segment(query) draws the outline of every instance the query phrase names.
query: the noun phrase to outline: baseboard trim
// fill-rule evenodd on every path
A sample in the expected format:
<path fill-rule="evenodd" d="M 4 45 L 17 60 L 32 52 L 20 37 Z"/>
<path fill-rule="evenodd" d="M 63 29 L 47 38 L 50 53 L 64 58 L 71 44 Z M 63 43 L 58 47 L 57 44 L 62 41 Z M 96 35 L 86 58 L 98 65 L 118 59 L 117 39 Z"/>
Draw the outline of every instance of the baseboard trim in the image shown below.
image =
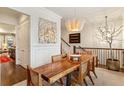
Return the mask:
<path fill-rule="evenodd" d="M 124 68 L 120 68 L 120 72 L 124 72 Z"/>
<path fill-rule="evenodd" d="M 100 64 L 99 63 L 97 67 L 107 69 L 106 65 Z M 119 72 L 124 72 L 124 68 L 120 68 Z"/>

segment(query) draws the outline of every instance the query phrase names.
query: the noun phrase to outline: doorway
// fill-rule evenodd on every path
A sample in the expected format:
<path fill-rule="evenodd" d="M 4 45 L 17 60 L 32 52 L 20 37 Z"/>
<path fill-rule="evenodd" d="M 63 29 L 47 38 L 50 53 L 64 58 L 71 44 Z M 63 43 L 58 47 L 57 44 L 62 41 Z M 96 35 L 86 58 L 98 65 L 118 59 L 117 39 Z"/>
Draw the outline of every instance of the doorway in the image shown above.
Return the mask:
<path fill-rule="evenodd" d="M 26 66 L 29 65 L 30 53 L 30 20 L 30 16 L 27 15 L 11 9 L 7 8 L 2 8 L 1 6 L 0 11 L 0 68 L 1 72 L 0 85 L 12 85 L 26 79 Z"/>

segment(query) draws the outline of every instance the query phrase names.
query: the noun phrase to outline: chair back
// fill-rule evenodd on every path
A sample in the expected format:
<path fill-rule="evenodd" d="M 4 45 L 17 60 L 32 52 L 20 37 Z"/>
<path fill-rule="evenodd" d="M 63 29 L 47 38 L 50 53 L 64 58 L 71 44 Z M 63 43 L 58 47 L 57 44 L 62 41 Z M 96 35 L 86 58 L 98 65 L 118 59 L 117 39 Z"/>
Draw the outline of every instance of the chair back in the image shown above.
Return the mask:
<path fill-rule="evenodd" d="M 88 69 L 89 63 L 89 59 L 88 61 L 82 62 L 80 62 L 79 72 L 78 77 L 78 82 L 81 86 L 84 82 L 84 78 L 85 79 L 89 72 L 89 67 Z"/>
<path fill-rule="evenodd" d="M 74 72 L 73 75 L 74 79 L 72 81 L 72 85 L 74 85 L 78 83 L 78 84 L 83 85 L 84 81 L 86 77 L 89 73 L 89 67 L 88 69 L 89 63 L 89 61 L 90 59 L 84 61 L 80 61 L 80 65 L 79 69 Z"/>
<path fill-rule="evenodd" d="M 34 86 L 39 86 L 39 74 L 32 69 L 31 67 L 27 66 L 27 78 L 28 76 L 27 81 L 27 85 Z"/>
<path fill-rule="evenodd" d="M 67 56 L 64 56 L 60 54 L 61 55 L 56 55 L 52 56 L 52 62 L 55 62 L 67 59 Z"/>
<path fill-rule="evenodd" d="M 87 76 L 89 68 L 88 69 L 89 65 L 89 61 L 85 61 L 87 62 L 81 62 L 80 65 L 79 72 L 81 76 L 81 78 L 85 78 Z"/>
<path fill-rule="evenodd" d="M 52 57 L 52 62 L 56 62 L 61 60 L 62 59 L 62 55 L 55 55 L 53 56 Z"/>

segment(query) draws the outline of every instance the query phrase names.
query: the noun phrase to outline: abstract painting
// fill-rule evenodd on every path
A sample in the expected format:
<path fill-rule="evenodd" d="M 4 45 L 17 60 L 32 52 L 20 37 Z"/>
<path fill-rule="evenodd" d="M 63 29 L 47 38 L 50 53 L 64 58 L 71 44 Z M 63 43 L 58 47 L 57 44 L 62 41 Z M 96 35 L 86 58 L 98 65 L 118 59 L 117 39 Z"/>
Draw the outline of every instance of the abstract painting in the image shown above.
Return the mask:
<path fill-rule="evenodd" d="M 39 30 L 38 28 L 39 32 L 38 31 L 39 39 L 39 43 L 48 44 L 52 43 L 56 43 L 57 37 L 56 39 L 57 35 L 57 30 L 56 23 L 50 21 L 42 18 L 40 18 L 39 21 Z"/>

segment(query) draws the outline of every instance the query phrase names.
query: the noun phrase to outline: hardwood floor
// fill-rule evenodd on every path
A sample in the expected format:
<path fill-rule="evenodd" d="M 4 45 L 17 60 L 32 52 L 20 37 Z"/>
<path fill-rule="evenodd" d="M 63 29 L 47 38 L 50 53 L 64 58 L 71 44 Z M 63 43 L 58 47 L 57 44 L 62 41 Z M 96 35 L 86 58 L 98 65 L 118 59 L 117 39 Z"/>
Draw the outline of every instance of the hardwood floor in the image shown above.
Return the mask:
<path fill-rule="evenodd" d="M 116 85 L 114 86 L 120 85 L 124 85 L 124 73 L 116 71 L 113 71 L 97 67 L 99 68 L 96 69 L 96 73 L 98 76 L 98 78 L 95 78 L 93 74 L 91 74 L 93 79 L 95 83 L 95 86 L 103 86 L 114 85 L 112 86 Z M 12 85 L 19 86 L 17 85 L 21 86 L 25 86 L 27 85 L 26 78 L 27 74 L 26 76 L 26 69 L 19 65 L 16 65 L 16 67 L 13 73 L 9 74 L 8 74 L 4 71 L 3 70 L 1 74 L 2 83 L 1 81 L 2 86 L 8 86 Z M 87 81 L 89 86 L 91 85 L 92 87 L 92 84 L 88 78 Z M 57 84 L 54 85 L 57 86 L 58 86 L 58 82 Z"/>
<path fill-rule="evenodd" d="M 95 84 L 94 86 L 124 86 L 124 73 L 122 72 L 114 71 L 102 68 L 98 68 L 100 67 L 96 68 L 96 73 L 98 77 L 98 78 L 95 77 L 93 73 L 91 73 L 92 78 Z M 27 85 L 27 81 L 25 80 L 23 81 L 18 83 L 13 86 L 26 86 Z M 88 86 L 93 86 L 93 85 L 89 78 L 87 77 L 86 79 Z M 59 82 L 55 83 L 54 85 L 51 86 L 59 86 L 61 85 L 57 83 Z M 66 84 L 65 79 L 64 77 L 63 81 L 64 79 L 64 86 Z M 45 86 L 50 86 L 47 84 L 45 84 Z M 77 86 L 79 86 L 78 83 Z M 82 85 L 85 86 L 85 85 L 86 84 Z"/>
<path fill-rule="evenodd" d="M 27 76 L 26 69 L 19 65 L 16 65 L 14 69 L 11 73 L 9 73 L 4 70 L 1 71 L 1 85 L 4 86 L 9 86 L 17 83 L 22 81 L 26 79 Z M 10 70 L 11 70 L 11 69 L 10 68 Z"/>
<path fill-rule="evenodd" d="M 106 69 L 108 68 L 104 65 L 98 64 L 98 67 Z M 120 68 L 120 71 L 118 72 L 124 72 L 124 68 Z"/>

